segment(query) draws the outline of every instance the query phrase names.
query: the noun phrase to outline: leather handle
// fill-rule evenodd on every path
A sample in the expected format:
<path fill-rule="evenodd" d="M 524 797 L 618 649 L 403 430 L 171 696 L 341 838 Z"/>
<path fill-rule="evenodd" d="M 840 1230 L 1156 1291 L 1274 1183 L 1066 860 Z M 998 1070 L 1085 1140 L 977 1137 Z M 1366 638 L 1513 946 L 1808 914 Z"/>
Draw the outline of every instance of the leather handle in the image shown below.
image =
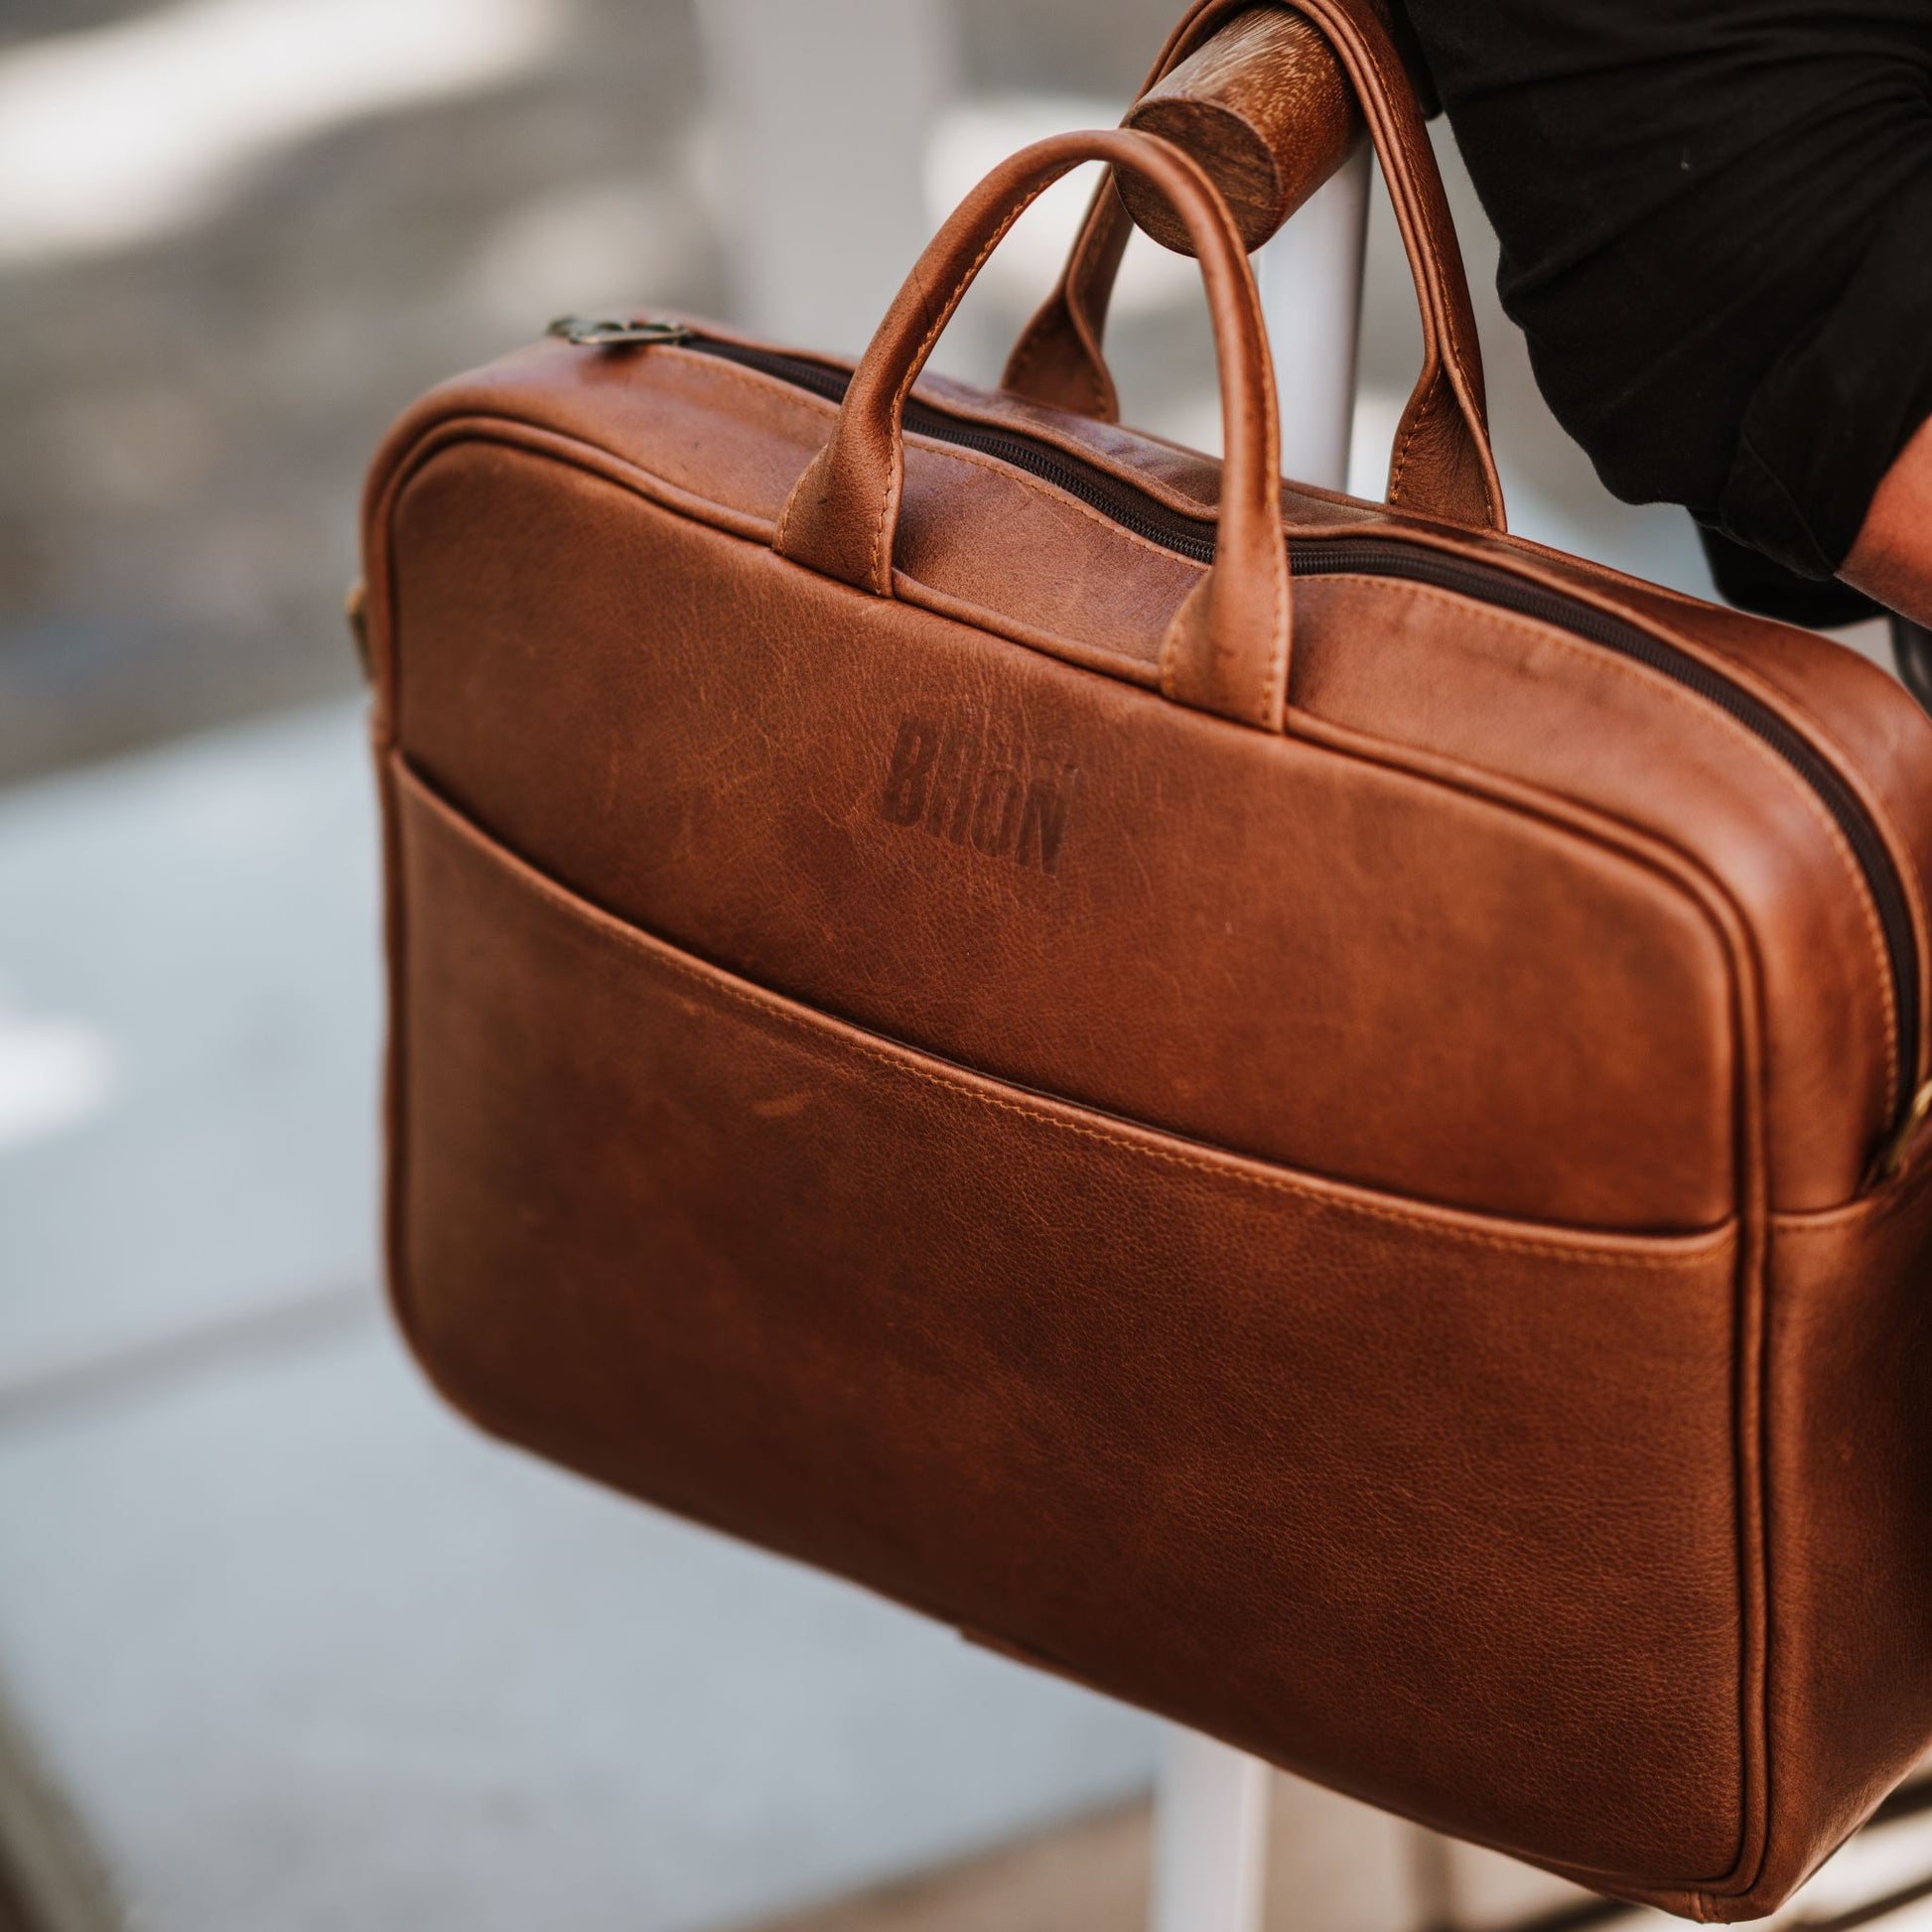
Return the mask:
<path fill-rule="evenodd" d="M 1288 558 L 1282 523 L 1279 429 L 1274 378 L 1259 298 L 1234 219 L 1202 169 L 1180 150 L 1150 134 L 1118 129 L 1058 135 L 1019 152 L 988 176 L 940 229 L 884 319 L 853 377 L 829 441 L 795 485 L 778 523 L 773 547 L 795 562 L 885 598 L 894 594 L 893 549 L 903 484 L 903 414 L 907 395 L 946 325 L 992 251 L 1036 198 L 1073 167 L 1095 159 L 1140 175 L 1165 195 L 1187 227 L 1202 267 L 1219 356 L 1226 447 L 1215 563 L 1184 601 L 1163 643 L 1161 688 L 1175 701 L 1270 730 L 1282 730 L 1291 630 Z"/>
<path fill-rule="evenodd" d="M 1420 110 L 1397 50 L 1372 0 L 1297 0 L 1297 9 L 1329 41 L 1360 101 L 1410 262 L 1422 317 L 1423 367 L 1398 429 L 1387 488 L 1389 505 L 1499 534 L 1506 528 L 1505 508 L 1489 443 L 1480 353 L 1461 258 L 1445 193 Z M 1100 347 L 1107 310 L 1132 221 L 1111 180 L 1102 181 L 1058 286 L 1023 333 L 1003 377 L 1006 388 L 1032 399 L 1108 421 L 1118 420 L 1118 399 Z M 1148 79 L 1151 89 L 1250 6 L 1253 0 L 1194 0 Z"/>

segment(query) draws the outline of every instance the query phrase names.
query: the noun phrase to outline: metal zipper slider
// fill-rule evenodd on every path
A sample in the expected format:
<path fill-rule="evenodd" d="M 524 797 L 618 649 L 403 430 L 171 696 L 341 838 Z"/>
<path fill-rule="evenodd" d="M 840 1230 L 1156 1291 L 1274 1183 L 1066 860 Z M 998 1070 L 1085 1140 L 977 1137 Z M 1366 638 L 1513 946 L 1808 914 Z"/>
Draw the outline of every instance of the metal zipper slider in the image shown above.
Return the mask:
<path fill-rule="evenodd" d="M 635 346 L 682 344 L 691 340 L 694 332 L 685 325 L 673 322 L 567 316 L 551 321 L 545 334 L 579 346 Z"/>

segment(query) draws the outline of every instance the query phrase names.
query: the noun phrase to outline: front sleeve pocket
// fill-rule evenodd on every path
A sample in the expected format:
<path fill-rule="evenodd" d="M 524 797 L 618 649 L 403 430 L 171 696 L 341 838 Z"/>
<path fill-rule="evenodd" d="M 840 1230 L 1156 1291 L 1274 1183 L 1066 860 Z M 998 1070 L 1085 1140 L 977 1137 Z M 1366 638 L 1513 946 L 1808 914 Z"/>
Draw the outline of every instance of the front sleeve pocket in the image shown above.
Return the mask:
<path fill-rule="evenodd" d="M 1667 1237 L 1580 1233 L 1424 1205 L 1240 1157 L 990 1079 L 753 985 L 603 912 L 531 870 L 395 763 L 386 773 L 395 852 L 390 1272 L 402 1322 L 438 1385 L 488 1428 L 649 1500 L 863 1583 L 1322 1780 L 1574 1872 L 1645 1873 L 1658 1890 L 1720 1881 L 1740 1856 L 1745 1673 L 1734 1415 L 1735 1230 Z"/>

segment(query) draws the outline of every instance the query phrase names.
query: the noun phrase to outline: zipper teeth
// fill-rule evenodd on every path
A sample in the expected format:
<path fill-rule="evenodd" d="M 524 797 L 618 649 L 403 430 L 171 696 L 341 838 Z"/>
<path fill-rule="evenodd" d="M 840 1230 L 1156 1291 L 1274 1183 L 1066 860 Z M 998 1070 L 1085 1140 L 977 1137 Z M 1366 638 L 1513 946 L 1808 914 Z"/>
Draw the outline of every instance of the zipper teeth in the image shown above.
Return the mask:
<path fill-rule="evenodd" d="M 1865 881 L 1878 915 L 1893 986 L 1897 1039 L 1892 1118 L 1901 1118 L 1912 1094 L 1918 1049 L 1918 947 L 1902 885 L 1877 827 L 1838 768 L 1776 711 L 1695 656 L 1603 612 L 1490 566 L 1381 539 L 1367 538 L 1291 545 L 1291 570 L 1298 578 L 1354 573 L 1428 583 L 1556 625 L 1665 675 L 1716 706 L 1770 747 L 1814 790 L 1846 838 Z M 906 429 L 1005 461 L 1088 504 L 1135 534 L 1202 565 L 1215 560 L 1216 524 L 1170 509 L 1133 486 L 1016 433 L 967 422 L 913 400 L 905 415 Z M 834 402 L 842 401 L 851 378 L 844 370 L 714 339 L 693 336 L 684 346 L 763 371 Z"/>

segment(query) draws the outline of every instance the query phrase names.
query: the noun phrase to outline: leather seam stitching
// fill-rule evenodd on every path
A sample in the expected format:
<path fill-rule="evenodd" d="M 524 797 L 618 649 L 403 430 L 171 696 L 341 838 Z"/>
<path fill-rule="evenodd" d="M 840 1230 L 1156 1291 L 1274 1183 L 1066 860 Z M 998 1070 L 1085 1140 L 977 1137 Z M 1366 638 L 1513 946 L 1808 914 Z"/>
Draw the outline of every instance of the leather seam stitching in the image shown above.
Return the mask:
<path fill-rule="evenodd" d="M 1658 1271 L 1681 1270 L 1707 1263 L 1718 1249 L 1687 1255 L 1615 1255 L 1487 1235 L 1396 1209 L 1334 1198 L 1283 1174 L 1262 1174 L 1147 1145 L 1135 1138 L 1066 1119 L 1045 1109 L 1035 1110 L 924 1069 L 863 1042 L 846 1040 L 841 1047 L 941 1091 L 1110 1147 L 1117 1147 L 1170 1166 L 1296 1196 L 1342 1213 L 1428 1230 L 1449 1239 L 1494 1251 L 1590 1265 L 1629 1266 Z M 697 964 L 670 950 L 657 956 L 670 969 L 713 993 L 810 1037 L 820 1037 L 823 1023 L 772 1004 L 755 991 L 715 980 Z"/>
<path fill-rule="evenodd" d="M 1095 419 L 1104 419 L 1109 413 L 1106 389 L 1090 353 L 1086 358 L 1086 381 Z"/>
<path fill-rule="evenodd" d="M 1199 571 L 1207 568 L 1103 516 L 1089 505 L 1018 468 L 976 451 L 944 442 L 921 430 L 907 429 L 906 438 L 927 453 L 979 464 L 1049 501 L 1076 508 L 1108 534 L 1128 540 L 1162 558 Z M 840 405 L 783 381 L 722 359 L 684 352 L 687 362 L 737 382 L 763 399 L 779 398 L 802 405 L 805 413 L 819 420 L 837 415 Z M 1218 506 L 1167 484 L 1174 500 L 1167 505 L 1180 515 L 1191 515 L 1204 522 L 1216 521 Z M 1104 468 L 1126 464 L 1131 459 L 1073 448 L 1064 453 Z M 1048 433 L 997 418 L 999 426 L 1048 438 Z M 789 494 L 774 537 L 774 546 L 782 537 L 785 516 L 790 509 Z M 1180 452 L 1218 463 L 1199 452 Z M 943 400 L 934 400 L 933 406 L 943 411 L 947 406 Z M 1156 490 L 1156 501 L 1166 501 Z M 978 420 L 964 414 L 960 420 Z"/>
<path fill-rule="evenodd" d="M 1704 1266 L 1735 1240 L 1734 1221 L 1691 1238 L 1703 1243 L 1692 1252 L 1622 1254 L 1487 1234 L 1404 1209 L 1334 1196 L 1291 1174 L 1278 1172 L 1254 1173 L 1244 1164 L 1257 1158 L 1230 1154 L 1224 1162 L 1201 1159 L 1081 1121 L 1067 1120 L 1051 1107 L 1032 1107 L 980 1089 L 973 1081 L 997 1082 L 997 1076 L 962 1068 L 967 1077 L 948 1077 L 911 1061 L 927 1057 L 911 1046 L 890 1050 L 863 1039 L 837 1038 L 837 1047 L 949 1095 L 1160 1163 L 1235 1183 L 1289 1194 L 1342 1214 L 1414 1228 L 1485 1250 L 1588 1266 L 1628 1267 L 1651 1272 L 1677 1272 Z M 496 865 L 504 867 L 601 943 L 647 957 L 664 969 L 713 995 L 816 1041 L 848 1025 L 704 963 L 628 921 L 590 904 L 502 846 L 419 779 L 404 761 L 410 787 Z M 1058 1100 L 1056 1106 L 1079 1109 L 1077 1101 Z M 1150 1127 L 1140 1131 L 1158 1137 L 1163 1130 Z"/>
<path fill-rule="evenodd" d="M 1406 426 L 1400 443 L 1395 454 L 1387 486 L 1387 501 L 1390 507 L 1399 507 L 1409 448 L 1428 410 L 1426 403 L 1424 408 L 1416 413 Z"/>
<path fill-rule="evenodd" d="M 1031 324 L 1009 357 L 1001 387 L 1016 392 L 1024 393 L 1022 386 L 1024 379 L 1032 370 L 1036 359 L 1036 348 L 1034 331 Z"/>
<path fill-rule="evenodd" d="M 903 413 L 905 401 L 931 349 L 985 264 L 1020 219 L 1064 171 L 1029 190 L 991 233 L 965 274 L 956 278 L 932 323 L 910 359 L 893 398 L 889 418 L 889 432 L 895 440 L 897 468 L 903 476 Z M 883 495 L 873 545 L 873 588 L 884 596 L 892 593 L 891 557 L 882 560 L 881 552 L 886 540 L 886 526 L 894 505 L 895 493 L 890 476 Z M 849 393 L 839 415 L 842 422 L 851 399 Z"/>
<path fill-rule="evenodd" d="M 822 421 L 828 414 L 835 422 L 841 406 L 789 383 L 718 357 L 686 353 L 683 360 L 702 367 L 705 375 L 737 383 L 765 400 L 778 399 L 801 408 L 803 413 Z M 772 538 L 772 548 L 782 552 L 799 485 L 824 454 L 822 447 L 807 463 L 786 494 Z"/>
<path fill-rule="evenodd" d="M 1794 1214 L 1769 1216 L 1769 1225 L 1773 1242 L 1822 1238 L 1843 1239 L 1854 1220 L 1868 1208 L 1869 1214 L 1863 1225 L 1868 1228 L 1878 1227 L 1918 1204 L 1932 1178 L 1932 1163 L 1927 1163 L 1908 1178 L 1891 1199 L 1875 1206 L 1871 1195 L 1857 1197 L 1841 1206 L 1818 1211 L 1824 1218 L 1815 1219 Z"/>
<path fill-rule="evenodd" d="M 799 490 L 812 469 L 816 467 L 819 457 L 813 457 L 787 493 L 772 540 L 772 548 L 781 555 L 786 555 L 785 542 L 790 519 Z"/>
<path fill-rule="evenodd" d="M 1444 277 L 1442 317 L 1430 318 L 1428 302 L 1421 303 L 1425 332 L 1433 339 L 1438 369 L 1426 399 L 1405 436 L 1392 473 L 1388 501 L 1392 506 L 1398 501 L 1401 478 L 1410 441 L 1436 408 L 1442 385 L 1442 363 L 1460 384 L 1464 394 L 1473 397 L 1475 391 L 1460 352 L 1460 327 L 1451 290 Z M 1414 192 L 1414 213 L 1424 253 L 1446 260 L 1451 252 L 1460 255 L 1451 235 L 1449 247 L 1445 249 L 1436 210 L 1423 180 L 1424 170 L 1415 131 L 1398 113 L 1392 115 L 1389 129 L 1391 144 L 1401 152 Z M 1366 36 L 1359 38 L 1360 50 L 1383 95 L 1393 101 L 1401 99 L 1408 84 L 1406 75 L 1394 77 L 1383 58 L 1382 49 Z M 1482 440 L 1473 421 L 1465 421 L 1472 443 L 1480 451 Z M 1458 414 L 1462 413 L 1462 394 L 1454 397 Z M 1392 182 L 1387 189 L 1393 201 L 1396 191 Z M 1484 496 L 1488 500 L 1491 492 L 1485 480 Z"/>
<path fill-rule="evenodd" d="M 1090 399 L 1092 416 L 1098 421 L 1110 418 L 1108 387 L 1112 379 L 1105 369 L 1103 337 L 1104 327 L 1095 326 L 1090 288 L 1098 271 L 1081 258 L 1084 229 L 1069 263 L 1069 283 L 1080 289 L 1078 306 L 1067 309 L 1072 333 L 1080 351 L 1081 376 Z M 1115 225 L 1124 217 L 1124 205 L 1118 202 L 1118 169 L 1111 162 L 1105 166 L 1103 182 L 1094 199 L 1094 207 L 1105 209 L 1104 220 Z M 1110 199 L 1107 193 L 1109 187 L 1115 191 Z M 1103 252 L 1096 243 L 1095 254 Z"/>
<path fill-rule="evenodd" d="M 1292 575 L 1279 486 L 1280 422 L 1278 385 L 1273 381 L 1272 376 L 1265 385 L 1269 392 L 1265 399 L 1267 443 L 1278 453 L 1272 464 L 1276 501 L 1271 523 L 1277 533 L 1271 562 L 1274 621 L 1269 670 L 1264 683 L 1259 724 L 1263 730 L 1286 729 L 1286 696 L 1292 646 Z M 1266 362 L 1266 322 L 1255 299 L 1253 321 L 1260 334 Z"/>
<path fill-rule="evenodd" d="M 1288 660 L 1283 644 L 1288 621 L 1285 588 L 1286 570 L 1277 566 L 1272 573 L 1274 622 L 1269 669 L 1263 687 L 1258 725 L 1264 729 L 1272 729 L 1278 710 L 1284 702 Z"/>

